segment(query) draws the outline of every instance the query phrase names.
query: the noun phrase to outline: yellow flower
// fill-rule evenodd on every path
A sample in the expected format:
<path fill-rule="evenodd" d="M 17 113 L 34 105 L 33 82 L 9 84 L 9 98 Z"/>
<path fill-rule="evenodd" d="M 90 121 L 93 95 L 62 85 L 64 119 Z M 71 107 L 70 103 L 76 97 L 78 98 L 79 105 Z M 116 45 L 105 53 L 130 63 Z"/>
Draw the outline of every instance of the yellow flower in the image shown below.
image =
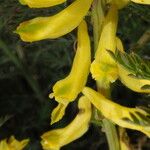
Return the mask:
<path fill-rule="evenodd" d="M 143 85 L 150 85 L 150 80 L 145 79 L 141 79 L 134 77 L 128 75 L 132 74 L 132 72 L 120 64 L 117 63 L 118 67 L 119 78 L 122 83 L 130 89 L 136 92 L 143 93 L 150 93 L 150 89 L 143 89 L 141 88 L 145 86 Z M 123 52 L 124 51 L 122 42 L 120 41 L 122 40 L 117 40 L 117 49 Z"/>
<path fill-rule="evenodd" d="M 41 143 L 43 147 L 44 150 L 58 150 L 63 146 L 79 138 L 80 137 L 88 130 L 89 124 L 91 117 L 91 106 L 90 101 L 84 96 L 80 98 L 78 104 L 79 112 L 75 118 L 70 124 L 63 128 L 59 129 L 55 129 L 45 133 L 41 136 L 42 140 Z"/>
<path fill-rule="evenodd" d="M 89 72 L 91 61 L 91 54 L 90 41 L 87 29 L 87 26 L 85 21 L 82 21 L 78 28 L 78 44 L 76 54 L 73 63 L 72 68 L 70 73 L 66 78 L 56 82 L 56 83 L 53 88 L 53 92 L 55 92 L 49 96 L 54 96 L 56 100 L 57 101 L 65 104 L 74 100 L 75 100 L 78 95 L 82 90 L 86 83 Z"/>
<path fill-rule="evenodd" d="M 105 17 L 102 31 L 99 43 L 98 48 L 95 55 L 95 59 L 91 65 L 91 69 L 92 77 L 99 82 L 101 86 L 105 87 L 109 87 L 109 84 L 117 79 L 118 75 L 117 67 L 116 63 L 111 57 L 108 53 L 107 50 L 112 50 L 110 51 L 115 52 L 116 48 L 116 34 L 118 19 L 118 11 L 115 5 L 112 5 L 106 17 Z"/>
<path fill-rule="evenodd" d="M 84 17 L 87 13 L 90 7 L 93 0 L 77 0 L 74 2 L 69 6 L 68 7 L 57 14 L 53 16 L 47 17 L 38 17 L 28 21 L 21 23 L 15 32 L 18 33 L 23 41 L 30 42 L 46 39 L 52 39 L 57 38 L 64 35 L 68 33 L 74 29 L 80 24 Z"/>
<path fill-rule="evenodd" d="M 26 145 L 28 144 L 29 140 L 27 139 L 20 141 L 16 140 L 14 136 L 11 136 L 8 141 L 6 139 L 1 141 L 0 142 L 0 150 L 23 150 Z"/>
<path fill-rule="evenodd" d="M 30 42 L 46 39 L 52 39 L 57 38 L 66 34 L 70 32 L 78 26 L 84 17 L 87 13 L 91 5 L 93 0 L 76 0 L 76 1 L 56 15 L 48 17 L 38 17 L 22 23 L 18 26 L 16 32 L 14 33 L 18 33 L 23 41 Z M 21 3 L 25 5 L 29 5 L 31 7 L 47 7 L 59 4 L 65 2 L 65 0 L 37 0 L 20 0 Z M 111 0 L 112 4 L 116 4 L 117 7 L 120 8 L 124 7 L 128 2 L 130 0 L 120 0 L 122 1 L 115 0 Z M 150 4 L 149 0 L 131 0 L 134 2 L 142 4 Z"/>
<path fill-rule="evenodd" d="M 27 5 L 32 8 L 36 8 L 49 7 L 53 6 L 66 2 L 66 0 L 19 0 L 22 5 Z"/>
<path fill-rule="evenodd" d="M 146 111 L 144 109 L 136 108 L 130 108 L 122 106 L 106 98 L 101 94 L 97 92 L 90 88 L 86 87 L 83 89 L 83 93 L 90 101 L 104 116 L 118 125 L 122 127 L 136 130 L 140 131 L 144 133 L 148 136 L 150 137 L 150 117 L 149 119 L 150 114 L 149 112 L 150 110 Z"/>

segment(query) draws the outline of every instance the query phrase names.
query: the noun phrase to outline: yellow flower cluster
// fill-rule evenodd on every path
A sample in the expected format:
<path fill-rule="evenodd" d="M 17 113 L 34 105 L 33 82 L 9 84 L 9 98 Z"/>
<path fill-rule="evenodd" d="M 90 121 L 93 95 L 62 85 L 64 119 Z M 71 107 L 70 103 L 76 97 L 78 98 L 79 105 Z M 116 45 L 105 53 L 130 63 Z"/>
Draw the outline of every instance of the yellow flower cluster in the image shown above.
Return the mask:
<path fill-rule="evenodd" d="M 30 42 L 46 39 L 52 39 L 60 37 L 70 32 L 74 29 L 78 27 L 78 33 L 77 38 L 78 44 L 71 71 L 66 78 L 56 82 L 56 83 L 53 87 L 53 93 L 49 95 L 51 99 L 53 96 L 59 104 L 53 111 L 51 117 L 51 124 L 59 121 L 64 116 L 67 105 L 78 97 L 79 93 L 83 93 L 84 96 L 80 98 L 78 104 L 79 112 L 73 121 L 69 125 L 64 128 L 50 131 L 42 135 L 42 145 L 44 150 L 59 150 L 63 146 L 69 143 L 83 135 L 87 131 L 91 117 L 91 103 L 107 118 L 116 124 L 122 127 L 141 131 L 150 137 L 150 126 L 148 118 L 148 112 L 143 109 L 135 108 L 130 108 L 121 106 L 104 97 L 103 95 L 85 86 L 90 71 L 92 76 L 98 83 L 101 87 L 105 89 L 109 88 L 110 84 L 119 78 L 123 84 L 134 91 L 139 92 L 150 93 L 150 90 L 142 90 L 141 87 L 146 84 L 150 84 L 149 80 L 134 79 L 129 76 L 130 72 L 114 61 L 107 51 L 108 50 L 115 52 L 116 48 L 123 51 L 123 47 L 120 39 L 116 36 L 118 20 L 118 10 L 129 4 L 130 0 L 106 0 L 110 5 L 108 12 L 104 18 L 98 46 L 94 60 L 91 64 L 91 51 L 90 40 L 86 23 L 84 19 L 92 4 L 93 0 L 75 0 L 72 4 L 54 16 L 46 17 L 38 17 L 24 22 L 20 24 L 15 32 L 18 33 L 23 41 Z M 67 0 L 19 0 L 23 5 L 27 5 L 34 8 L 49 7 L 60 4 L 65 2 Z M 150 4 L 150 0 L 131 0 L 133 2 L 143 4 Z"/>

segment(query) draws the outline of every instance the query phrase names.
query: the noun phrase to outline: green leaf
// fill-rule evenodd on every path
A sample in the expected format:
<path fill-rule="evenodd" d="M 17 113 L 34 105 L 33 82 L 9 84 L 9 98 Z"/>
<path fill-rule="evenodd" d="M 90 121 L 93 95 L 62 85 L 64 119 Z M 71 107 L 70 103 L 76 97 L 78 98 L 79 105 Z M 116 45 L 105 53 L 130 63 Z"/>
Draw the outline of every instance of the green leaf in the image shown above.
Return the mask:
<path fill-rule="evenodd" d="M 107 50 L 111 57 L 117 61 L 117 63 L 121 65 L 131 72 L 129 75 L 130 76 L 141 79 L 146 79 L 150 80 L 150 61 L 148 61 L 144 60 L 137 55 L 138 54 L 133 53 L 133 52 L 129 54 L 121 52 L 122 51 L 116 50 L 115 54 L 113 53 L 109 50 Z M 146 85 L 146 89 L 147 87 L 148 89 L 150 85 Z M 143 87 L 141 88 L 145 88 L 145 86 Z"/>

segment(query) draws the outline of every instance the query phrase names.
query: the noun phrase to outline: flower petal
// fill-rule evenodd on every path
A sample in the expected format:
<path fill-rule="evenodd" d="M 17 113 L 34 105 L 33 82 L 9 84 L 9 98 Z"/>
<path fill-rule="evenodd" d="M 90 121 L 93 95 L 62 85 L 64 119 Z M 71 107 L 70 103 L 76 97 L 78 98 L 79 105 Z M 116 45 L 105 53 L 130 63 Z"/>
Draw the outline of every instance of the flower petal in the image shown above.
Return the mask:
<path fill-rule="evenodd" d="M 49 7 L 53 6 L 66 2 L 66 0 L 19 0 L 22 5 L 27 5 L 32 8 L 38 8 Z"/>
<path fill-rule="evenodd" d="M 0 150 L 23 150 L 24 147 L 28 144 L 29 140 L 27 139 L 20 141 L 16 140 L 14 136 L 11 136 L 8 141 L 6 140 L 4 140 L 0 141 Z"/>
<path fill-rule="evenodd" d="M 20 24 L 15 32 L 16 33 L 18 33 L 23 41 L 30 42 L 37 41 L 45 39 L 52 39 L 60 37 L 70 32 L 74 29 L 80 24 L 84 17 L 87 13 L 90 7 L 93 0 L 77 0 L 74 2 L 69 6 L 65 9 L 63 10 L 59 13 L 53 16 L 47 17 L 38 17 L 28 21 L 26 21 Z"/>
<path fill-rule="evenodd" d="M 118 75 L 117 67 L 116 63 L 111 57 L 107 51 L 108 50 L 112 50 L 110 51 L 115 52 L 116 48 L 116 34 L 118 19 L 118 11 L 115 5 L 112 5 L 104 21 L 102 32 L 101 34 L 99 43 L 98 48 L 95 55 L 95 59 L 92 64 L 91 67 L 90 72 L 91 70 L 92 76 L 93 78 L 101 83 L 101 86 L 105 87 L 109 86 L 110 82 L 114 82 L 117 79 Z M 108 77 L 110 78 L 107 78 Z"/>
<path fill-rule="evenodd" d="M 89 124 L 91 117 L 91 105 L 89 100 L 85 97 L 81 97 L 79 100 L 78 104 L 79 112 L 75 118 L 70 124 L 63 128 L 59 129 L 52 130 L 43 134 L 41 137 L 42 139 L 41 143 L 43 147 L 44 150 L 48 150 L 50 149 L 54 150 L 58 150 L 63 146 L 79 138 L 80 137 L 88 130 Z"/>
<path fill-rule="evenodd" d="M 118 125 L 122 127 L 136 130 L 140 131 L 144 133 L 148 136 L 150 137 L 150 120 L 149 115 L 150 117 L 150 113 L 138 108 L 130 108 L 122 106 L 106 98 L 101 94 L 97 92 L 90 88 L 86 87 L 83 89 L 83 93 L 90 101 L 106 118 L 111 120 Z"/>
<path fill-rule="evenodd" d="M 8 144 L 7 144 L 6 140 L 2 140 L 1 142 L 0 140 L 0 150 L 9 150 Z"/>
<path fill-rule="evenodd" d="M 116 48 L 116 35 L 118 20 L 118 11 L 115 5 L 112 5 L 110 8 L 110 9 L 104 20 L 103 28 L 102 31 L 99 42 L 98 48 L 96 52 L 95 57 L 96 61 L 102 61 L 114 64 L 114 61 L 110 56 L 107 51 L 108 50 L 112 50 L 110 51 L 115 52 Z"/>
<path fill-rule="evenodd" d="M 92 63 L 90 70 L 92 74 L 92 77 L 99 82 L 99 86 L 100 84 L 104 89 L 105 87 L 105 89 L 109 87 L 110 83 L 111 81 L 111 83 L 115 82 L 118 77 L 118 68 L 116 67 L 116 63 L 115 65 L 106 63 L 104 62 L 102 62 L 98 63 L 95 59 Z"/>
<path fill-rule="evenodd" d="M 150 4 L 150 0 L 130 0 L 133 2 L 140 4 L 145 4 L 149 5 Z"/>
<path fill-rule="evenodd" d="M 87 26 L 85 21 L 84 21 L 79 25 L 78 30 L 78 44 L 76 54 L 73 63 L 72 68 L 70 73 L 66 78 L 61 80 L 57 82 L 56 83 L 53 88 L 53 94 L 56 100 L 57 101 L 61 103 L 67 103 L 76 99 L 78 95 L 82 90 L 86 83 L 89 72 L 91 60 L 91 52 L 90 41 L 87 29 Z"/>
<path fill-rule="evenodd" d="M 23 150 L 24 147 L 28 144 L 29 140 L 30 139 L 26 139 L 21 141 L 16 140 L 14 136 L 11 136 L 8 141 L 8 145 L 10 149 L 17 150 Z"/>
<path fill-rule="evenodd" d="M 66 108 L 68 105 L 69 104 L 65 104 L 59 103 L 58 105 L 53 111 L 51 115 L 51 125 L 59 121 L 60 120 L 61 120 L 65 113 Z"/>

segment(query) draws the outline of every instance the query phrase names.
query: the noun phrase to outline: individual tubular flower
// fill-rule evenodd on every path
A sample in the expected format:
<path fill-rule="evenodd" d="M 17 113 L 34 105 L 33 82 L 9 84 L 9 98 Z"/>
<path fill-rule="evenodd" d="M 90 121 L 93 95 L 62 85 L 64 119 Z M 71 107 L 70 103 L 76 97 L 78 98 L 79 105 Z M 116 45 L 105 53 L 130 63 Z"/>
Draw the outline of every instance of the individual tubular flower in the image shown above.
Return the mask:
<path fill-rule="evenodd" d="M 53 96 L 55 97 L 56 101 L 60 102 L 65 104 L 74 100 L 75 100 L 78 95 L 82 90 L 86 83 L 89 72 L 91 60 L 91 54 L 90 41 L 87 29 L 87 26 L 85 21 L 82 21 L 78 28 L 78 42 L 76 54 L 73 63 L 72 68 L 70 73 L 66 78 L 56 82 L 56 83 L 53 87 L 53 94 L 50 94 L 50 97 Z"/>
<path fill-rule="evenodd" d="M 143 88 L 145 85 L 149 85 L 150 87 L 150 80 L 146 79 L 139 79 L 141 78 L 131 76 L 131 74 L 133 74 L 128 68 L 124 68 L 126 67 L 124 66 L 117 61 L 118 69 L 119 77 L 122 83 L 130 89 L 136 92 L 143 93 L 150 93 L 150 89 L 148 87 L 147 89 Z M 121 41 L 122 40 L 117 40 L 117 49 L 123 52 L 124 51 L 123 49 L 123 45 Z"/>
<path fill-rule="evenodd" d="M 53 6 L 66 2 L 66 0 L 19 0 L 22 5 L 27 5 L 32 8 L 38 8 L 49 7 Z"/>
<path fill-rule="evenodd" d="M 16 140 L 14 136 L 11 136 L 8 141 L 6 139 L 1 141 L 0 142 L 0 150 L 23 150 L 26 145 L 28 144 L 29 140 L 27 139 L 20 141 Z"/>
<path fill-rule="evenodd" d="M 63 128 L 60 129 L 56 129 L 45 133 L 41 136 L 42 140 L 41 143 L 43 147 L 44 150 L 58 150 L 63 146 L 79 138 L 80 137 L 88 130 L 89 124 L 91 117 L 91 106 L 90 102 L 86 97 L 82 96 L 79 100 L 78 105 L 79 111 L 77 115 L 73 121 L 67 126 Z"/>
<path fill-rule="evenodd" d="M 74 29 L 80 24 L 84 17 L 87 13 L 90 7 L 93 0 L 77 0 L 74 2 L 69 6 L 65 9 L 63 10 L 59 13 L 53 16 L 47 17 L 38 17 L 28 21 L 26 21 L 20 24 L 15 32 L 18 33 L 23 41 L 30 42 L 37 41 L 45 39 L 52 39 L 57 38 L 66 34 L 70 32 Z"/>
<path fill-rule="evenodd" d="M 113 102 L 110 100 L 106 98 L 101 94 L 97 92 L 90 88 L 86 87 L 83 89 L 83 93 L 90 101 L 104 116 L 105 117 L 109 119 L 118 125 L 122 127 L 136 130 L 140 131 L 144 133 L 148 136 L 150 137 L 150 110 L 143 109 L 137 108 L 131 108 L 125 107 Z"/>
<path fill-rule="evenodd" d="M 114 82 L 117 79 L 118 75 L 117 67 L 116 63 L 111 57 L 108 53 L 107 50 L 112 50 L 110 51 L 115 52 L 116 46 L 116 34 L 118 19 L 118 11 L 116 6 L 114 5 L 112 5 L 104 21 L 102 32 L 101 34 L 99 43 L 98 48 L 95 55 L 95 59 L 91 65 L 91 69 L 92 77 L 99 82 L 101 86 L 105 88 L 109 87 L 110 82 Z"/>

